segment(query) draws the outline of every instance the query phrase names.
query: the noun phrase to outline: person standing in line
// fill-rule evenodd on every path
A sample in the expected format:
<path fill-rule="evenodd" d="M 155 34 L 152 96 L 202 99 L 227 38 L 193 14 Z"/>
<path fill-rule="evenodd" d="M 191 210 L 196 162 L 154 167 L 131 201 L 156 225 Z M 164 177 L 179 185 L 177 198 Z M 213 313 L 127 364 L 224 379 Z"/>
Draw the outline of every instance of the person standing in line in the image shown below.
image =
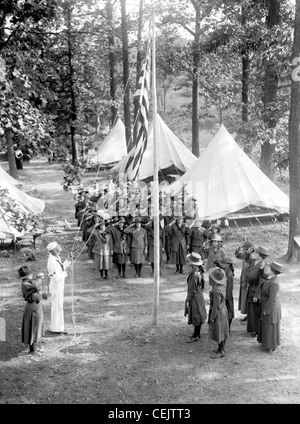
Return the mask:
<path fill-rule="evenodd" d="M 18 147 L 16 147 L 14 154 L 15 154 L 16 168 L 19 169 L 23 169 L 23 163 L 22 165 L 23 159 L 23 154 L 20 148 Z"/>
<path fill-rule="evenodd" d="M 147 231 L 140 226 L 142 221 L 140 217 L 137 217 L 134 223 L 128 226 L 123 232 L 131 236 L 131 241 L 130 258 L 132 265 L 133 263 L 136 271 L 135 277 L 142 277 L 141 269 L 142 271 L 142 265 L 145 261 L 145 257 L 147 254 L 148 241 L 147 238 Z"/>
<path fill-rule="evenodd" d="M 253 243 L 249 242 L 250 241 L 246 241 L 235 250 L 235 254 L 236 258 L 242 260 L 242 267 L 240 277 L 240 284 L 238 304 L 238 309 L 240 313 L 246 315 L 240 320 L 244 322 L 247 321 L 247 288 L 248 290 L 246 279 L 247 273 L 249 266 L 254 260 L 253 255 L 255 247 L 254 247 Z"/>
<path fill-rule="evenodd" d="M 170 242 L 170 264 L 176 264 L 176 273 L 180 273 L 183 274 L 183 267 L 186 263 L 187 247 L 187 243 L 188 231 L 186 226 L 183 222 L 183 218 L 179 216 L 176 216 L 174 221 L 168 226 L 168 231 Z"/>
<path fill-rule="evenodd" d="M 216 351 L 216 356 L 212 357 L 213 359 L 225 356 L 225 345 L 226 341 L 229 336 L 229 328 L 228 315 L 227 308 L 225 303 L 226 295 L 226 276 L 225 271 L 218 267 L 214 267 L 209 269 L 208 273 L 213 281 L 212 289 L 209 295 L 210 299 L 209 329 L 209 332 L 212 339 L 218 343 L 218 348 Z"/>
<path fill-rule="evenodd" d="M 281 313 L 281 306 L 278 293 L 279 293 L 279 286 L 278 277 L 283 271 L 282 264 L 272 261 L 269 266 L 265 267 L 264 272 L 266 276 L 261 285 L 261 315 L 258 330 L 258 335 L 257 340 L 267 352 L 272 353 L 280 344 L 281 339 L 280 335 Z"/>
<path fill-rule="evenodd" d="M 230 331 L 231 324 L 234 317 L 234 302 L 233 295 L 234 275 L 233 260 L 232 258 L 228 256 L 224 256 L 221 261 L 219 267 L 225 271 L 226 277 L 226 289 L 225 306 L 226 304 L 228 315 L 229 329 L 229 333 Z"/>
<path fill-rule="evenodd" d="M 87 230 L 87 248 L 88 258 L 90 259 L 94 259 L 94 255 L 93 251 L 94 245 L 95 247 L 96 239 L 95 230 L 99 227 L 100 217 L 97 212 L 93 212 L 92 215 L 92 224 Z M 96 269 L 98 268 L 93 268 Z"/>
<path fill-rule="evenodd" d="M 246 280 L 248 288 L 247 297 L 247 331 L 252 332 L 254 336 L 257 336 L 259 323 L 261 312 L 261 304 L 259 299 L 260 297 L 259 293 L 261 289 L 261 275 L 265 267 L 265 259 L 269 256 L 269 252 L 263 247 L 259 246 L 260 247 L 256 248 L 253 254 L 254 262 L 250 263 L 247 271 Z"/>
<path fill-rule="evenodd" d="M 111 261 L 111 257 L 113 253 L 113 247 L 112 238 L 110 233 L 106 232 L 104 219 L 100 219 L 98 228 L 96 228 L 95 233 L 95 244 L 92 251 L 94 255 L 94 267 L 96 270 L 100 270 L 100 276 L 103 277 L 103 271 L 104 273 L 104 279 L 108 280 L 108 270 L 112 267 Z"/>
<path fill-rule="evenodd" d="M 21 289 L 23 297 L 26 303 L 23 315 L 22 328 L 22 343 L 29 345 L 29 353 L 33 355 L 35 354 L 40 356 L 42 348 L 37 347 L 44 333 L 43 322 L 44 322 L 42 306 L 40 300 L 41 300 L 39 292 L 38 284 L 41 280 L 41 275 L 38 275 L 35 282 L 33 276 L 33 275 L 29 267 L 25 265 L 18 270 L 19 275 L 22 281 L 21 284 Z"/>
<path fill-rule="evenodd" d="M 194 326 L 194 330 L 193 334 L 190 339 L 187 343 L 196 342 L 201 338 L 201 326 L 205 321 L 207 317 L 203 292 L 204 287 L 205 283 L 203 275 L 204 274 L 204 270 L 202 266 L 203 262 L 199 253 L 191 252 L 193 253 L 188 254 L 186 258 L 187 263 L 190 264 L 191 270 L 190 274 L 188 275 L 187 282 L 188 289 L 187 290 L 187 295 L 185 303 L 185 315 L 188 315 L 188 324 Z"/>
<path fill-rule="evenodd" d="M 119 221 L 111 225 L 106 228 L 106 233 L 110 234 L 112 239 L 113 251 L 113 263 L 117 265 L 118 273 L 117 279 L 126 278 L 126 267 L 128 248 L 127 238 L 124 230 L 125 218 L 120 216 Z"/>
<path fill-rule="evenodd" d="M 202 247 L 205 240 L 204 231 L 201 220 L 198 217 L 194 222 L 193 227 L 189 229 L 188 233 L 187 242 L 187 249 L 191 254 L 192 252 L 199 253 L 201 256 L 202 260 L 205 259 L 204 253 Z"/>
<path fill-rule="evenodd" d="M 219 261 L 223 260 L 222 259 L 225 255 L 225 251 L 223 247 L 222 246 L 223 241 L 221 237 L 217 234 L 212 237 L 210 241 L 209 240 L 204 243 L 203 248 L 203 249 L 205 253 L 206 251 L 207 255 L 205 266 L 205 270 L 207 271 L 215 266 L 214 263 L 215 260 Z"/>
<path fill-rule="evenodd" d="M 47 267 L 49 278 L 50 276 L 49 290 L 51 298 L 51 318 L 50 331 L 54 333 L 65 334 L 69 334 L 65 328 L 64 323 L 64 312 L 63 308 L 64 298 L 64 289 L 65 279 L 67 276 L 66 270 L 70 263 L 68 259 L 63 265 L 61 260 L 60 255 L 62 248 L 57 242 L 53 241 L 46 246 L 47 250 L 49 254 L 48 258 Z"/>

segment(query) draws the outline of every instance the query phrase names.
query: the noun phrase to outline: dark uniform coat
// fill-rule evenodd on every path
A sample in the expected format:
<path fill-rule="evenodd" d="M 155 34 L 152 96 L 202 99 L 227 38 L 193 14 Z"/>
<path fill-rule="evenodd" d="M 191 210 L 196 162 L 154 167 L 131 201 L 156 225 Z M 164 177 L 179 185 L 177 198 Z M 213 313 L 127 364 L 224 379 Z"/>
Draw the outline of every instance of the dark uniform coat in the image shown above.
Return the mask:
<path fill-rule="evenodd" d="M 211 309 L 209 319 L 209 331 L 211 338 L 219 344 L 220 343 L 225 340 L 229 337 L 229 329 L 228 314 L 225 302 L 226 294 L 226 287 L 217 285 L 215 285 L 209 294 L 210 300 L 210 307 Z"/>
<path fill-rule="evenodd" d="M 199 271 L 192 271 L 187 278 L 187 282 L 188 288 L 186 302 L 189 302 L 188 313 L 188 324 L 193 324 L 191 325 L 197 326 L 204 323 L 206 319 L 207 315 L 204 298 L 202 291 L 202 288 L 204 284 L 204 279 L 202 273 Z"/>
<path fill-rule="evenodd" d="M 40 301 L 40 297 L 38 289 L 32 281 L 27 279 L 22 279 L 21 289 L 23 297 L 26 303 L 23 315 L 22 330 L 22 342 L 25 344 L 31 345 L 38 342 L 41 338 L 43 334 L 43 314 L 42 307 Z"/>
<path fill-rule="evenodd" d="M 261 314 L 260 321 L 258 329 L 258 337 L 257 339 L 259 343 L 262 343 L 263 348 L 268 349 L 275 350 L 280 343 L 280 334 L 281 312 L 281 306 L 278 294 L 279 292 L 279 284 L 276 276 L 272 276 L 269 278 L 265 279 L 261 286 Z"/>
<path fill-rule="evenodd" d="M 205 240 L 204 232 L 204 228 L 192 227 L 188 232 L 187 241 L 188 246 L 189 244 L 189 251 L 197 253 L 201 255 L 202 260 L 205 259 L 205 255 L 203 250 L 202 247 Z"/>
<path fill-rule="evenodd" d="M 225 270 L 227 280 L 226 285 L 226 293 L 225 302 L 227 309 L 228 315 L 228 319 L 230 320 L 234 318 L 234 307 L 233 290 L 233 286 L 234 282 L 233 273 L 229 266 L 224 269 L 224 272 Z"/>
<path fill-rule="evenodd" d="M 168 227 L 169 242 L 170 250 L 170 263 L 173 264 L 186 265 L 187 248 L 187 244 L 188 230 L 185 224 L 183 224 L 179 227 L 176 223 Z"/>
<path fill-rule="evenodd" d="M 136 264 L 140 264 L 144 262 L 145 260 L 145 251 L 147 248 L 148 243 L 147 238 L 147 231 L 143 228 L 142 227 L 138 229 L 135 227 L 129 227 L 124 230 L 125 234 L 130 234 L 131 236 L 131 240 L 130 255 L 131 263 Z"/>
<path fill-rule="evenodd" d="M 111 226 L 106 228 L 106 232 L 110 234 L 111 234 L 113 249 L 113 262 L 116 264 L 123 264 L 127 262 L 127 258 L 128 248 L 126 233 L 125 235 L 124 230 L 121 230 L 119 226 Z"/>
<path fill-rule="evenodd" d="M 240 278 L 239 300 L 238 301 L 238 310 L 243 314 L 247 314 L 247 303 L 248 305 L 247 298 L 247 286 L 246 277 L 249 265 L 249 262 L 254 261 L 254 259 L 250 259 L 249 255 L 248 258 L 243 251 L 242 253 L 238 248 L 235 252 L 236 259 L 237 258 L 242 260 L 242 266 Z"/>
<path fill-rule="evenodd" d="M 248 288 L 247 293 L 247 332 L 257 332 L 258 330 L 259 321 L 261 313 L 261 304 L 259 298 L 255 304 L 252 299 L 257 296 L 257 292 L 258 290 L 261 270 L 263 263 L 262 259 L 258 261 L 255 260 L 250 263 L 247 269 L 246 277 L 246 283 Z"/>

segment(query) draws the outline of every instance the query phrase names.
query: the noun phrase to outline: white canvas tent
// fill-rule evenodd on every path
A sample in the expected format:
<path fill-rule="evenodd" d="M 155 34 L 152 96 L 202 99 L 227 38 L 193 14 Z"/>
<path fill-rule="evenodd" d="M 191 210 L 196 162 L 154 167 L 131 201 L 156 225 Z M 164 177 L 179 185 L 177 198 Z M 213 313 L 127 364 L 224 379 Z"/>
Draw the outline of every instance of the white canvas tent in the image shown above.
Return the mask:
<path fill-rule="evenodd" d="M 158 169 L 160 174 L 163 170 L 164 175 L 171 174 L 181 175 L 187 171 L 197 159 L 183 143 L 176 136 L 165 123 L 159 115 L 157 115 L 157 134 L 159 149 L 159 158 Z M 146 180 L 153 176 L 153 127 L 150 123 L 149 130 L 149 136 L 146 150 L 145 150 L 140 167 L 138 177 L 139 180 Z M 130 152 L 125 158 L 111 169 L 111 172 L 116 172 L 120 173 L 124 172 L 128 160 L 133 152 Z"/>
<path fill-rule="evenodd" d="M 45 203 L 43 200 L 35 198 L 29 195 L 16 187 L 16 186 L 20 184 L 17 180 L 14 179 L 8 174 L 0 167 L 0 188 L 4 188 L 8 189 L 9 195 L 17 204 L 20 209 L 29 213 L 36 215 L 42 213 L 45 207 Z M 20 236 L 24 234 L 19 232 L 9 224 L 9 220 L 5 220 L 2 218 L 0 218 L 0 238 L 4 239 L 7 238 L 11 239 Z"/>
<path fill-rule="evenodd" d="M 205 219 L 217 219 L 241 210 L 248 206 L 254 206 L 281 213 L 289 213 L 289 199 L 252 161 L 237 144 L 233 138 L 222 124 L 217 132 L 203 153 L 187 172 L 177 181 L 169 187 L 171 195 L 178 194 L 184 185 L 188 194 L 197 200 L 199 217 Z"/>
<path fill-rule="evenodd" d="M 127 148 L 125 131 L 125 127 L 122 121 L 118 118 L 114 126 L 109 133 L 105 138 L 99 147 L 98 151 L 90 157 L 88 159 L 89 164 L 94 165 L 107 165 L 112 163 L 119 162 L 123 157 L 127 155 Z"/>

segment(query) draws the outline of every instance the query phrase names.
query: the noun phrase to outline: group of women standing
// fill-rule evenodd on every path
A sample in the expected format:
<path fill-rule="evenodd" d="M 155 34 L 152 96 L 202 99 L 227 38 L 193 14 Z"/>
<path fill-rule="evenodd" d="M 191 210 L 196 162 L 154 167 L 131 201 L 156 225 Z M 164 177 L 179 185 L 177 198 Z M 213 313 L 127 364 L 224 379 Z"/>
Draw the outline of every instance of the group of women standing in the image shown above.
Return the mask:
<path fill-rule="evenodd" d="M 247 241 L 235 251 L 235 256 L 243 261 L 240 279 L 239 309 L 242 313 L 246 313 L 247 331 L 253 333 L 263 348 L 269 352 L 274 351 L 280 343 L 280 332 L 281 308 L 278 294 L 279 290 L 278 275 L 283 272 L 282 266 L 276 262 L 267 263 L 266 259 L 269 255 L 268 251 L 260 246 L 255 248 L 253 244 Z M 211 338 L 218 343 L 218 347 L 213 358 L 225 357 L 225 344 L 230 332 L 230 328 L 234 315 L 233 282 L 234 271 L 232 258 L 223 253 L 218 257 L 214 258 L 207 267 L 208 260 L 202 260 L 200 253 L 193 252 L 186 257 L 187 262 L 191 265 L 191 271 L 187 279 L 188 290 L 185 305 L 185 313 L 188 317 L 188 324 L 194 325 L 194 332 L 188 342 L 194 342 L 200 339 L 201 327 L 207 317 L 203 293 L 204 285 L 204 271 L 206 267 L 209 277 L 209 283 L 212 287 L 209 293 L 209 300 L 210 304 L 208 317 L 209 331 Z"/>

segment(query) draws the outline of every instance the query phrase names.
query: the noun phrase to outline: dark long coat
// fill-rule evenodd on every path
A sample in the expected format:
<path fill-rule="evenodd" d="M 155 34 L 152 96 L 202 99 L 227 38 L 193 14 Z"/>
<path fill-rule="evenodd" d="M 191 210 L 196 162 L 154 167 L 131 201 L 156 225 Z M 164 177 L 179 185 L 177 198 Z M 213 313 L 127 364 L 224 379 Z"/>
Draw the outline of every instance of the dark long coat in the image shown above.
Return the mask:
<path fill-rule="evenodd" d="M 226 287 L 217 285 L 215 285 L 209 294 L 210 300 L 210 307 L 211 309 L 209 319 L 209 331 L 211 338 L 219 344 L 220 343 L 225 340 L 229 337 L 229 330 L 228 313 L 227 308 L 225 303 L 226 293 Z"/>
<path fill-rule="evenodd" d="M 261 314 L 260 321 L 258 329 L 258 342 L 262 343 L 263 348 L 267 349 L 271 349 L 275 350 L 280 343 L 280 334 L 281 312 L 281 306 L 278 294 L 279 292 L 279 284 L 276 276 L 272 276 L 272 277 L 265 279 L 261 286 Z"/>
<path fill-rule="evenodd" d="M 189 302 L 188 313 L 188 324 L 193 324 L 191 325 L 197 326 L 204 323 L 207 317 L 207 313 L 206 311 L 204 297 L 202 292 L 202 288 L 204 283 L 204 279 L 202 273 L 198 271 L 192 271 L 187 278 L 187 282 L 188 288 L 186 302 Z"/>
<path fill-rule="evenodd" d="M 205 241 L 204 230 L 203 228 L 193 227 L 188 231 L 187 239 L 187 243 L 189 246 L 189 251 L 191 252 L 195 252 L 201 255 L 202 259 L 206 259 L 204 258 L 206 257 L 202 248 L 204 241 Z"/>
<path fill-rule="evenodd" d="M 128 248 L 127 237 L 123 230 L 121 230 L 119 226 L 111 226 L 106 228 L 106 232 L 110 234 L 111 234 L 113 247 L 113 263 L 118 264 L 123 264 L 127 262 L 127 254 L 129 249 Z"/>
<path fill-rule="evenodd" d="M 237 258 L 241 260 L 242 260 L 242 267 L 240 277 L 240 286 L 239 293 L 238 306 L 238 310 L 243 314 L 247 314 L 247 286 L 246 277 L 249 266 L 249 262 L 254 260 L 246 256 L 244 252 L 240 252 L 238 248 L 235 252 L 236 259 Z"/>
<path fill-rule="evenodd" d="M 188 229 L 184 224 L 179 227 L 176 223 L 168 227 L 170 254 L 170 263 L 175 264 L 186 265 L 187 245 Z"/>
<path fill-rule="evenodd" d="M 261 269 L 263 262 L 262 260 L 257 261 L 253 260 L 249 265 L 247 269 L 246 277 L 245 277 L 248 289 L 247 292 L 247 332 L 257 332 L 258 330 L 259 321 L 261 313 L 261 304 L 259 298 L 255 304 L 252 299 L 257 296 L 257 291 L 258 291 Z"/>
<path fill-rule="evenodd" d="M 226 278 L 227 278 L 226 287 L 226 293 L 225 302 L 227 309 L 228 315 L 228 319 L 230 320 L 234 318 L 234 305 L 233 292 L 233 288 L 234 282 L 233 273 L 229 266 L 225 268 Z"/>
<path fill-rule="evenodd" d="M 40 297 L 38 289 L 32 281 L 27 279 L 23 279 L 21 285 L 21 289 L 23 297 L 26 303 L 23 315 L 22 328 L 22 342 L 25 344 L 31 345 L 38 342 L 41 338 L 44 332 L 43 325 L 44 320 L 42 307 L 40 301 Z"/>

